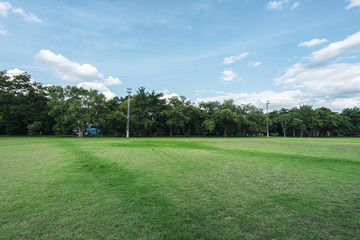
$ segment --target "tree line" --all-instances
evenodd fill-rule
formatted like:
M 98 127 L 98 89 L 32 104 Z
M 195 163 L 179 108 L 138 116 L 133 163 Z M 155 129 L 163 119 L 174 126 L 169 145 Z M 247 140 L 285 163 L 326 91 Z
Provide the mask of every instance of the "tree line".
M 130 136 L 169 136 L 178 135 L 193 136 L 198 135 L 225 136 L 255 136 L 267 134 L 266 123 L 269 122 L 271 135 L 302 137 L 338 136 L 358 136 L 360 132 L 360 109 L 356 107 L 344 109 L 341 113 L 334 112 L 327 108 L 323 107 L 315 109 L 309 105 L 272 111 L 267 114 L 261 109 L 251 104 L 236 105 L 233 100 L 202 102 L 196 105 L 184 97 L 173 97 L 169 99 L 163 98 L 163 93 L 148 92 L 141 86 L 131 98 L 130 125 Z M 95 90 L 88 90 L 76 87 L 46 86 L 40 83 L 32 82 L 30 76 L 26 73 L 16 76 L 10 77 L 6 75 L 6 71 L 0 71 L 0 135 L 26 135 L 46 134 L 67 135 L 77 133 L 79 137 L 82 137 L 86 128 L 92 128 L 99 129 L 96 134 L 116 136 L 125 136 L 126 132 L 127 112 L 127 97 L 115 97 L 107 101 L 104 95 Z

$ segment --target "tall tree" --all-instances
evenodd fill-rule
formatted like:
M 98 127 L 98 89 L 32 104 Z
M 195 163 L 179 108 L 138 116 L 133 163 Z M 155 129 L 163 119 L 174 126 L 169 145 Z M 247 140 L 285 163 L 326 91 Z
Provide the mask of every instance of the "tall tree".
M 287 109 L 283 108 L 278 112 L 277 120 L 281 126 L 284 138 L 285 136 L 286 138 L 286 132 L 291 126 L 291 125 L 293 118 L 291 114 L 289 113 Z
M 164 127 L 164 122 L 162 118 L 161 113 L 165 106 L 165 99 L 162 99 L 163 94 L 158 92 L 158 94 L 153 91 L 150 93 L 145 91 L 146 88 L 140 87 L 137 91 L 136 95 L 131 99 L 131 111 L 130 122 L 132 131 L 135 136 L 150 136 L 156 133 L 161 131 Z
M 78 137 L 83 137 L 84 129 L 90 126 L 95 123 L 97 110 L 98 108 L 95 106 L 97 101 L 96 98 L 98 96 L 98 92 L 94 90 L 88 90 L 81 88 L 66 86 L 68 87 L 64 88 L 58 86 L 51 89 L 51 99 L 49 103 L 50 110 L 49 114 L 55 118 L 56 124 L 54 127 L 54 131 L 58 134 L 66 134 L 71 129 L 78 129 Z M 103 98 L 101 95 L 99 99 Z
M 230 126 L 234 127 L 231 129 L 234 130 L 239 120 L 237 115 L 236 112 L 236 105 L 235 105 L 233 100 L 231 99 L 229 100 L 225 100 L 222 105 L 220 109 L 215 110 L 214 115 L 215 118 L 218 123 L 222 126 L 223 126 L 224 132 L 224 137 L 226 137 L 228 133 L 228 127 Z
M 51 119 L 47 116 L 48 109 L 46 104 L 48 100 L 47 96 L 49 91 L 42 84 L 31 81 L 31 77 L 26 73 L 16 76 L 11 77 L 7 76 L 5 71 L 0 71 L 0 109 L 3 120 L 0 124 L 0 134 L 27 134 L 27 126 L 35 122 L 36 121 L 41 122 L 41 131 L 45 130 L 45 127 L 50 125 L 52 123 Z
M 347 120 L 351 123 L 352 127 L 352 131 L 351 135 L 360 135 L 360 108 L 356 107 L 352 108 L 347 108 L 342 111 L 341 115 L 342 115 L 345 117 L 343 118 Z

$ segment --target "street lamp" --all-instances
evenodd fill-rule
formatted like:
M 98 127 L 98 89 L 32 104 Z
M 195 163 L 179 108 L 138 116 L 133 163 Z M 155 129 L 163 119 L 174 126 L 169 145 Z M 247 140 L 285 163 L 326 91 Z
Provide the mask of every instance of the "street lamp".
M 268 107 L 269 103 L 270 105 L 270 100 L 268 100 L 266 101 L 266 105 L 267 119 L 267 138 L 269 138 L 269 122 Z
M 130 96 L 132 89 L 133 88 L 127 88 L 128 97 L 128 101 L 127 116 L 127 128 L 126 137 L 129 138 L 129 128 L 130 112 Z

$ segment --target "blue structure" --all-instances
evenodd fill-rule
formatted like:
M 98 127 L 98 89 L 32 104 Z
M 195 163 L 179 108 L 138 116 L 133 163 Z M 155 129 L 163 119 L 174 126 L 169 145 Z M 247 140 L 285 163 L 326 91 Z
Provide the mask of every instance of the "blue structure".
M 84 130 L 84 134 L 86 131 L 88 135 L 101 135 L 101 131 L 100 129 L 92 128 L 85 128 Z

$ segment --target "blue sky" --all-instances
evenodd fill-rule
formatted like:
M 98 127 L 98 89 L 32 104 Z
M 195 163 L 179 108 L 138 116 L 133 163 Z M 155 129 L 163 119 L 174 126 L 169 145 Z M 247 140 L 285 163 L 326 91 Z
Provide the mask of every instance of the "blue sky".
M 251 103 L 264 109 L 266 100 L 271 100 L 270 109 L 289 108 L 304 104 L 310 104 L 316 107 L 324 106 L 336 111 L 349 107 L 360 106 L 360 0 L 291 0 L 269 1 L 264 0 L 162 1 L 135 0 L 131 1 L 44 1 L 40 0 L 24 1 L 0 1 L 0 69 L 8 71 L 9 75 L 27 71 L 35 81 L 45 84 L 65 85 L 75 85 L 99 90 L 109 97 L 126 95 L 126 88 L 130 87 L 134 89 L 141 87 L 168 95 L 184 95 L 194 102 L 234 99 L 237 104 Z

